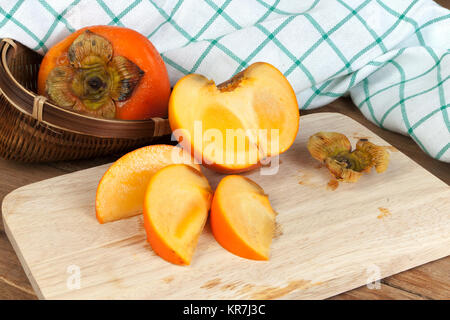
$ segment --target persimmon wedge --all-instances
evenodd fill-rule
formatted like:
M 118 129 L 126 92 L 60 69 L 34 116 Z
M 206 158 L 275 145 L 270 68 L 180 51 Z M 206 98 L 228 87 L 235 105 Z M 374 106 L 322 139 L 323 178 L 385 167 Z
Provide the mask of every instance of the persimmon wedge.
M 213 193 L 207 180 L 200 171 L 183 164 L 174 164 L 160 170 L 151 178 L 145 195 L 144 208 L 144 224 L 147 234 L 148 241 L 156 254 L 169 262 L 180 265 L 189 265 L 195 249 L 199 236 L 205 225 L 210 207 Z
M 191 74 L 180 79 L 174 88 L 169 101 L 169 119 L 171 127 L 180 144 L 204 164 L 219 172 L 232 173 L 247 171 L 260 165 L 262 160 L 268 157 L 275 156 L 287 150 L 293 143 L 297 133 L 299 124 L 299 112 L 296 96 L 289 82 L 278 69 L 267 63 L 254 63 L 246 69 L 227 81 L 216 86 L 214 82 L 201 75 Z
M 271 207 L 268 197 L 262 188 L 254 182 L 246 177 L 235 175 L 230 175 L 221 180 L 215 192 L 212 204 L 210 216 L 210 221 L 213 233 L 217 241 L 226 249 L 232 253 L 244 258 L 256 260 L 269 260 L 270 247 L 274 233 L 276 212 Z
M 145 192 L 149 181 L 153 174 L 163 167 L 176 163 L 183 163 L 188 164 L 198 170 L 200 170 L 199 165 L 194 163 L 194 159 L 181 148 L 169 145 L 153 145 L 140 148 L 125 155 L 116 161 L 106 172 L 102 178 L 97 188 L 95 205 L 96 209 L 96 217 L 100 223 L 104 223 L 126 218 L 142 213 Z

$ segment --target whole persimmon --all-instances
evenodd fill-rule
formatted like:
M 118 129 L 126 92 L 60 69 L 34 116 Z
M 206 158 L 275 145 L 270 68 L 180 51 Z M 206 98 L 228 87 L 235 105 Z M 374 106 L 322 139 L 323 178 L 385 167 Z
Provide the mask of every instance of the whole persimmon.
M 166 68 L 161 57 L 153 45 L 147 38 L 135 31 L 127 28 L 112 26 L 99 26 L 86 27 L 73 33 L 52 47 L 43 58 L 38 75 L 38 93 L 47 97 L 60 107 L 96 117 L 112 119 L 139 120 L 148 119 L 152 117 L 166 117 L 168 110 L 168 102 L 170 94 L 170 84 Z

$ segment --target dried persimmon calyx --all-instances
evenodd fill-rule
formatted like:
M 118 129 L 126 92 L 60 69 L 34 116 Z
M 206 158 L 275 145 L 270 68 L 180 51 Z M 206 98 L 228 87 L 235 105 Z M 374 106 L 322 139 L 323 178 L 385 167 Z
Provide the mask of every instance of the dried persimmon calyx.
M 369 172 L 373 166 L 378 173 L 384 172 L 387 168 L 389 161 L 389 154 L 384 147 L 378 146 L 370 142 L 366 139 L 361 139 L 357 142 L 355 150 L 351 151 L 351 143 L 345 135 L 334 132 L 318 132 L 309 138 L 307 147 L 311 155 L 316 159 L 324 163 L 333 176 L 339 181 L 350 182 L 356 182 L 361 176 L 363 172 Z
M 124 101 L 128 99 L 131 95 L 133 90 L 137 85 L 140 79 L 144 73 L 137 65 L 122 56 L 115 56 L 111 61 L 108 66 L 109 72 L 112 80 L 111 83 L 112 85 L 110 90 L 112 99 L 116 101 Z
M 379 173 L 386 171 L 389 163 L 389 154 L 385 148 L 376 145 L 370 142 L 365 139 L 360 139 L 356 145 L 356 151 L 359 151 L 360 153 L 369 154 L 371 158 L 371 166 L 374 166 L 376 171 Z
M 308 143 L 308 149 L 311 155 L 316 159 L 320 161 L 325 161 L 325 159 L 329 157 L 333 157 L 341 153 L 347 152 L 351 152 L 351 143 L 345 135 L 339 133 L 333 132 L 319 132 L 310 137 Z
M 88 68 L 93 65 L 96 65 L 102 62 L 106 63 L 112 59 L 113 53 L 113 48 L 111 44 L 107 39 L 88 30 L 86 30 L 74 40 L 68 51 L 68 55 L 70 63 L 74 68 Z
M 98 117 L 109 118 L 114 118 L 116 111 L 116 101 L 121 102 L 129 99 L 144 73 L 137 65 L 125 57 L 121 56 L 113 56 L 113 47 L 107 39 L 90 31 L 86 30 L 74 40 L 68 50 L 69 65 L 55 67 L 50 73 L 46 82 L 46 94 L 59 106 Z
M 73 93 L 71 89 L 71 83 L 73 80 L 75 74 L 74 69 L 69 66 L 60 66 L 62 67 L 57 67 L 52 70 L 49 76 L 52 80 L 51 81 L 51 85 L 48 85 L 46 89 L 47 95 L 55 102 L 60 106 L 66 108 L 70 108 L 75 105 L 77 101 L 77 97 Z

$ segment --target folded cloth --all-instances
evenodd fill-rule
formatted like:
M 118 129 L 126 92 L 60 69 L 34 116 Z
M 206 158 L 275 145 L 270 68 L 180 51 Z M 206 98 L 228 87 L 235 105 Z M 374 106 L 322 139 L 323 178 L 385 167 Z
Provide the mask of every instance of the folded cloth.
M 149 38 L 161 54 L 166 64 L 172 85 L 185 74 L 200 73 L 220 83 L 258 60 L 268 62 L 283 72 L 295 89 L 301 109 L 313 109 L 326 104 L 348 93 L 367 119 L 381 127 L 410 136 L 429 156 L 450 163 L 450 122 L 448 112 L 450 97 L 450 11 L 429 0 L 225 0 L 137 0 L 133 1 L 93 0 L 2 0 L 0 6 L 0 37 L 13 38 L 38 51 L 43 52 L 75 30 L 85 26 L 101 24 L 117 25 L 135 29 Z

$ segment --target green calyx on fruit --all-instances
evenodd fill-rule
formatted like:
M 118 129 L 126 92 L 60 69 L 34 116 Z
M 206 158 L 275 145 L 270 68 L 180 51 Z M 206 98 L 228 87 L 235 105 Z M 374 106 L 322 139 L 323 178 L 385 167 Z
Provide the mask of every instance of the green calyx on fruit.
M 62 107 L 104 118 L 114 118 L 116 110 L 115 101 L 121 102 L 129 99 L 144 73 L 136 64 L 122 56 L 113 56 L 113 49 L 111 44 L 106 38 L 87 30 L 74 40 L 68 51 L 69 65 L 55 67 L 50 73 L 46 82 L 46 93 L 56 104 Z

